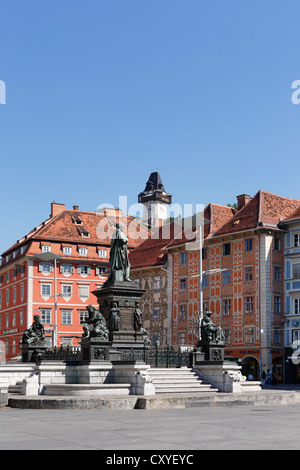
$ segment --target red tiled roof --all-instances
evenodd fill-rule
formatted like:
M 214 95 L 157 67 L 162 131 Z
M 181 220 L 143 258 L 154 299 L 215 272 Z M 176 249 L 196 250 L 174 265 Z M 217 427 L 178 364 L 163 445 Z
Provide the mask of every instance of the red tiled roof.
M 195 228 L 185 228 L 184 223 L 180 224 L 175 221 L 171 224 L 160 228 L 156 233 L 157 239 L 150 238 L 138 246 L 130 255 L 130 261 L 132 269 L 153 266 L 161 266 L 167 261 L 167 249 L 191 242 L 196 239 L 197 231 Z M 206 238 L 213 235 L 213 230 L 216 230 L 223 224 L 232 217 L 236 210 L 226 206 L 214 204 L 209 204 L 204 211 L 204 237 Z M 163 236 L 167 234 L 170 236 Z
M 260 226 L 275 228 L 279 222 L 287 217 L 300 206 L 300 200 L 292 199 L 275 195 L 271 193 L 260 190 L 253 198 L 224 225 L 215 233 L 216 236 L 231 233 L 240 232 L 246 230 L 250 230 Z
M 116 220 L 102 213 L 68 210 L 66 209 L 57 215 L 49 219 L 33 230 L 14 245 L 2 254 L 3 257 L 10 252 L 31 241 L 39 241 L 58 242 L 71 244 L 92 245 L 110 246 L 111 236 L 115 229 L 115 222 L 123 223 L 128 230 L 128 248 L 132 250 L 147 238 L 148 229 L 140 225 L 138 220 L 130 216 L 119 216 Z M 80 222 L 80 218 L 83 223 L 79 225 L 74 222 Z M 88 234 L 88 236 L 82 236 L 82 232 Z

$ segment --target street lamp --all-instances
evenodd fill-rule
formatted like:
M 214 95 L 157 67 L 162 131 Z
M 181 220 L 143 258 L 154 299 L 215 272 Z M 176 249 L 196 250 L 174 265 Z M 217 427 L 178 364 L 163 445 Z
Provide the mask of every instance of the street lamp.
M 57 347 L 57 277 L 56 273 L 57 265 L 57 260 L 61 259 L 61 256 L 50 252 L 46 252 L 38 255 L 35 255 L 35 259 L 36 259 L 40 261 L 49 262 L 54 261 L 54 322 L 53 341 L 54 345 L 52 346 Z

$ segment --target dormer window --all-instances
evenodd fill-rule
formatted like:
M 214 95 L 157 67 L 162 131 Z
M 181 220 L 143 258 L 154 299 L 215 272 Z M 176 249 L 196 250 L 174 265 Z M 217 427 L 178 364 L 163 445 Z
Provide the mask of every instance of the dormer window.
M 77 225 L 79 225 L 83 224 L 83 221 L 79 215 L 75 215 L 70 217 L 72 217 L 72 219 L 73 223 Z
M 42 245 L 42 253 L 52 252 L 51 251 L 51 245 Z

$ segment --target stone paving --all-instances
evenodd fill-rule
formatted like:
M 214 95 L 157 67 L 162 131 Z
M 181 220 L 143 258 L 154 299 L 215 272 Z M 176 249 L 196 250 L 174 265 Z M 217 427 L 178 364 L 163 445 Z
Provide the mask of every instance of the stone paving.
M 161 451 L 183 452 L 188 451 L 192 453 L 201 450 L 295 450 L 300 448 L 300 403 L 284 404 L 270 404 L 266 402 L 258 406 L 248 403 L 217 406 L 206 406 L 185 408 L 143 409 L 22 409 L 6 407 L 0 409 L 0 450 L 86 450 L 131 451 L 136 455 L 144 450 L 152 451 L 157 454 Z M 271 389 L 262 393 L 273 395 L 282 392 L 282 389 Z M 285 391 L 292 391 L 300 395 L 299 388 L 285 388 Z

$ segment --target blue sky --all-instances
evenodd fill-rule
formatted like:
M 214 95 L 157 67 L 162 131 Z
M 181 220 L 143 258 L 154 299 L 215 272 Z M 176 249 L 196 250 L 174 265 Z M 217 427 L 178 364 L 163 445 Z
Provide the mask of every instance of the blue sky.
M 95 210 L 102 202 L 118 206 L 118 195 L 127 195 L 129 205 L 136 203 L 138 193 L 142 191 L 151 171 L 159 170 L 167 191 L 173 195 L 173 201 L 180 204 L 233 203 L 237 194 L 246 193 L 253 195 L 261 189 L 284 196 L 300 199 L 299 166 L 300 106 L 292 103 L 292 81 L 300 79 L 300 31 L 299 27 L 300 5 L 298 0 L 286 2 L 270 0 L 63 0 L 1 0 L 0 52 L 0 79 L 6 83 L 6 105 L 0 104 L 1 216 L 0 251 L 4 251 L 18 239 L 49 216 L 51 201 L 65 203 L 69 209 L 76 203 L 84 210 Z

